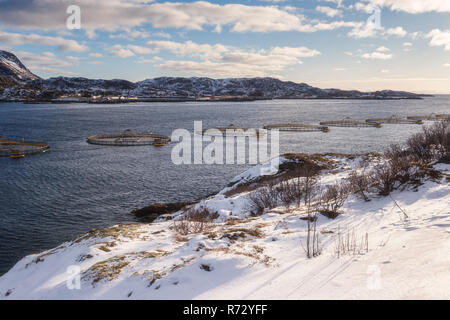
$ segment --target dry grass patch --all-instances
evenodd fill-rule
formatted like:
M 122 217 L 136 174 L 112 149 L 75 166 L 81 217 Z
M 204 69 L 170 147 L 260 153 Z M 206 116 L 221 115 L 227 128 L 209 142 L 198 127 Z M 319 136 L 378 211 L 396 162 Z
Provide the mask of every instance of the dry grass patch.
M 232 255 L 233 254 L 247 257 L 252 259 L 267 266 L 270 266 L 275 260 L 275 259 L 269 256 L 264 254 L 264 248 L 255 245 L 252 249 L 251 251 L 247 251 L 232 249 L 228 247 L 212 248 L 205 248 L 205 251 L 215 253 L 228 254 Z
M 244 239 L 248 236 L 256 238 L 262 238 L 264 234 L 257 228 L 249 229 L 251 228 L 231 228 L 227 230 L 226 231 L 225 235 L 224 233 L 221 238 L 227 238 L 232 241 L 236 241 L 240 239 Z
M 120 240 L 120 238 L 125 238 L 134 239 L 138 238 L 142 235 L 148 233 L 142 229 L 143 225 L 135 224 L 123 224 L 115 226 L 108 228 L 99 228 L 93 229 L 86 233 L 76 238 L 72 243 L 79 243 L 83 241 L 88 239 L 101 238 L 105 238 L 110 237 L 116 240 Z
M 94 285 L 102 280 L 111 281 L 117 278 L 125 267 L 126 267 L 131 263 L 127 259 L 126 254 L 121 256 L 117 256 L 97 263 L 90 267 L 83 275 L 83 279 L 88 279 L 92 280 L 92 284 Z
M 103 251 L 106 252 L 110 252 L 111 250 L 110 248 L 114 247 L 118 244 L 114 241 L 109 241 L 111 242 L 105 242 L 99 243 L 100 247 L 99 245 L 98 249 Z
M 115 256 L 103 261 L 97 263 L 92 266 L 84 273 L 83 278 L 92 280 L 92 284 L 94 285 L 102 280 L 111 281 L 117 278 L 125 267 L 127 267 L 133 260 L 140 259 L 155 259 L 160 258 L 166 256 L 171 253 L 167 251 L 162 249 L 157 249 L 153 251 L 145 251 L 135 252 L 123 255 Z M 141 272 L 142 274 L 146 272 Z
M 129 254 L 132 255 L 133 255 L 137 257 L 148 259 L 153 259 L 160 258 L 166 256 L 170 254 L 170 252 L 162 249 L 157 249 L 154 251 L 143 251 Z
M 227 226 L 233 226 L 237 224 L 242 223 L 242 221 L 238 219 L 230 219 L 226 221 L 225 224 Z

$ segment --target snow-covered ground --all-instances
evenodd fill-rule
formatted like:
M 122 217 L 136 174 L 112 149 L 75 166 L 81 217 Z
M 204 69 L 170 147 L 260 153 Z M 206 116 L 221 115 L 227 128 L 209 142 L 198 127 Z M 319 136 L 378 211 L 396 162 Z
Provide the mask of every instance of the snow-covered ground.
M 341 209 L 343 214 L 332 220 L 320 215 L 318 221 L 322 251 L 318 257 L 307 259 L 304 251 L 306 231 L 305 211 L 282 208 L 270 210 L 257 218 L 248 215 L 248 192 L 225 196 L 227 189 L 198 204 L 219 212 L 219 217 L 211 227 L 199 234 L 181 235 L 174 231 L 174 219 L 139 225 L 122 225 L 107 229 L 96 230 L 51 250 L 25 257 L 0 279 L 0 299 L 311 299 L 450 299 L 450 187 L 449 183 L 450 165 L 438 164 L 434 168 L 445 173 L 440 181 L 426 180 L 420 187 L 394 192 L 388 197 L 371 196 L 370 203 L 351 195 Z M 335 169 L 323 172 L 320 183 L 326 184 L 342 180 L 352 167 L 358 167 L 358 159 L 329 159 L 335 162 Z M 337 242 L 348 236 L 355 245 L 355 252 L 336 255 Z M 237 182 L 257 178 L 259 170 L 256 166 L 232 181 Z M 180 213 L 172 216 L 176 220 Z

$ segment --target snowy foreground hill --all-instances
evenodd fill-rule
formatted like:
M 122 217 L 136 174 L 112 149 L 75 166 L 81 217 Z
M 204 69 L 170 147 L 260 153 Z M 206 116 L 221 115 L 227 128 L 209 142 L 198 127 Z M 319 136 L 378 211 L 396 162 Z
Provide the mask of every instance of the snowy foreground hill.
M 342 213 L 333 220 L 317 213 L 317 232 L 320 244 L 321 255 L 308 259 L 305 253 L 309 212 L 304 209 L 287 208 L 282 206 L 268 210 L 258 216 L 250 216 L 248 208 L 252 192 L 251 183 L 259 180 L 260 167 L 255 167 L 235 178 L 229 186 L 218 194 L 195 205 L 216 212 L 215 221 L 196 233 L 182 234 L 182 212 L 163 216 L 153 223 L 115 226 L 111 228 L 94 230 L 56 248 L 24 258 L 0 279 L 0 299 L 318 299 L 450 299 L 450 165 L 436 162 L 432 168 L 435 174 L 425 178 L 417 185 L 397 189 L 388 196 L 370 195 L 370 201 L 364 201 L 355 195 L 350 195 L 338 212 Z M 328 165 L 319 172 L 318 184 L 322 186 L 345 181 L 352 170 L 360 171 L 375 166 L 382 160 L 371 156 L 349 158 L 330 154 L 317 160 Z M 284 165 L 292 160 L 281 158 Z

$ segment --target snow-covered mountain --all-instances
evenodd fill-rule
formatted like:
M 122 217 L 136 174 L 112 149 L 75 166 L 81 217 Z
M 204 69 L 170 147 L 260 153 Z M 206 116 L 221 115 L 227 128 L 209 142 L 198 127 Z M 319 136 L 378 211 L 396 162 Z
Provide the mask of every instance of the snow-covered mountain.
M 284 82 L 280 80 L 272 78 L 242 78 L 216 79 L 207 78 L 203 77 L 199 78 L 186 78 L 160 77 L 162 78 L 148 79 L 137 83 L 140 91 L 144 93 L 148 90 L 156 89 L 162 91 L 170 91 L 174 92 L 179 96 L 249 96 L 270 98 L 283 97 L 299 97 L 315 95 L 319 95 L 323 90 L 315 88 L 303 83 Z
M 149 79 L 135 83 L 118 79 L 109 80 L 97 79 L 90 79 L 78 77 L 58 77 L 47 79 L 42 79 L 30 72 L 14 54 L 4 51 L 0 51 L 0 100 L 27 101 L 48 101 L 66 95 L 80 94 L 88 98 L 96 95 L 111 96 L 123 95 L 128 96 L 135 96 L 143 98 L 166 98 L 189 99 L 214 96 L 223 98 L 230 97 L 257 99 L 418 99 L 422 96 L 412 93 L 388 90 L 373 92 L 348 91 L 337 89 L 321 89 L 302 83 L 296 83 L 289 81 L 283 81 L 273 78 L 240 78 L 214 79 L 203 77 L 182 78 L 178 77 L 164 77 Z
M 32 81 L 34 85 L 50 90 L 55 90 L 67 92 L 101 92 L 126 93 L 131 90 L 136 89 L 138 85 L 129 81 L 118 79 L 107 80 L 99 79 L 90 79 L 79 77 L 57 77 L 44 80 L 44 79 Z
M 29 71 L 15 55 L 11 53 L 6 51 L 0 50 L 0 77 L 4 77 L 12 79 L 16 81 L 22 82 L 24 81 L 40 79 L 40 78 Z

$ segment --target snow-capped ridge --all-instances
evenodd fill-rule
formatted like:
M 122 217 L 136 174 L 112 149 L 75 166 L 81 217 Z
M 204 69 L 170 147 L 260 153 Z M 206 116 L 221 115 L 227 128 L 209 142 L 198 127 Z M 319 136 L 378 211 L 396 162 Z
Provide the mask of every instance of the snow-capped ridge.
M 36 80 L 40 78 L 27 69 L 23 63 L 13 54 L 6 51 L 0 50 L 0 76 L 10 78 L 16 81 L 21 82 L 31 80 Z

